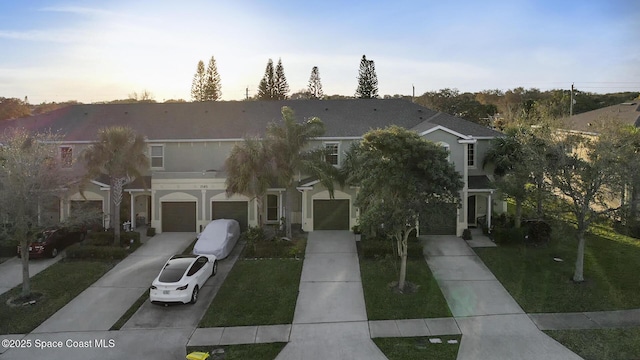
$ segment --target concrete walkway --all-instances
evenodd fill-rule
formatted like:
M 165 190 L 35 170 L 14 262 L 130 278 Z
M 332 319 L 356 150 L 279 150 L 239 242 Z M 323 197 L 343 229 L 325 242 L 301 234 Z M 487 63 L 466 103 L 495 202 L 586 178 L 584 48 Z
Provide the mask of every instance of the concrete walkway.
M 537 326 L 527 315 L 464 240 L 453 236 L 430 236 L 425 238 L 425 259 L 437 281 L 463 335 L 458 356 L 458 360 L 484 359 L 503 360 L 518 359 L 523 360 L 546 359 L 569 360 L 581 358 L 539 330 Z
M 14 257 L 0 264 L 0 295 L 21 284 L 22 284 L 22 258 Z M 30 259 L 29 264 L 29 277 L 31 278 L 40 272 L 64 258 L 64 251 L 54 258 L 34 259 Z
M 280 360 L 317 359 L 387 359 L 371 339 L 367 317 L 355 240 L 349 231 L 315 231 L 309 234 L 301 278 L 300 287 L 293 323 L 291 327 L 290 341 L 276 359 Z
M 195 233 L 163 233 L 152 238 L 122 261 L 101 278 L 35 329 L 32 333 L 64 332 L 71 331 L 94 331 L 109 330 L 113 325 L 148 288 L 166 260 L 173 255 L 182 252 L 195 238 Z

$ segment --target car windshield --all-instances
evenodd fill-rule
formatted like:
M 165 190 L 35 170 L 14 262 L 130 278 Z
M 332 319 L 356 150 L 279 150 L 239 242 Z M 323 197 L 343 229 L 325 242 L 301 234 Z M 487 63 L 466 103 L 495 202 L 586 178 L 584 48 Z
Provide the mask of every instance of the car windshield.
M 165 266 L 160 275 L 159 282 L 170 283 L 178 282 L 182 277 L 192 262 L 192 259 L 176 259 L 171 261 Z
M 50 231 L 45 231 L 47 232 L 40 233 L 37 238 L 32 242 L 36 243 L 40 243 L 45 242 L 46 239 L 50 236 L 52 232 Z

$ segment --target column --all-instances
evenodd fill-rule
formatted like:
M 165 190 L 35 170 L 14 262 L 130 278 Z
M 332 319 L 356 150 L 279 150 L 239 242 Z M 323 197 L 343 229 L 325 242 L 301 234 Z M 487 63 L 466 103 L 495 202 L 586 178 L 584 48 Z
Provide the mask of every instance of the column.
M 488 229 L 491 229 L 492 213 L 492 192 L 490 192 L 488 196 L 487 213 L 487 223 Z
M 135 209 L 135 200 L 134 195 L 132 191 L 129 192 L 130 196 L 130 225 L 131 223 L 130 230 L 132 231 L 136 228 Z

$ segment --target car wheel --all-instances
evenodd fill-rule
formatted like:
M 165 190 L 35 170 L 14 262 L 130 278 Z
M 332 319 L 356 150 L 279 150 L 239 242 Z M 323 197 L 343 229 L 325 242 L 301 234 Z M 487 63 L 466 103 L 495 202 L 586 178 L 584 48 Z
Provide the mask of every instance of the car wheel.
M 54 247 L 51 251 L 50 256 L 51 258 L 55 258 L 58 254 L 58 252 L 57 248 Z
M 214 261 L 213 266 L 212 277 L 214 274 L 215 276 L 217 272 L 217 268 L 218 264 L 217 261 Z
M 189 303 L 194 304 L 197 302 L 198 292 L 199 290 L 197 285 L 196 284 L 192 293 L 191 302 Z

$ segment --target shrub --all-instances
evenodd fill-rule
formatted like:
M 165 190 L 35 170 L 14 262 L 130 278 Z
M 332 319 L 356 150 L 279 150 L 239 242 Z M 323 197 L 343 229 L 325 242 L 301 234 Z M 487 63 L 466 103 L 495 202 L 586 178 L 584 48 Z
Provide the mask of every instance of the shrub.
M 250 244 L 266 240 L 266 237 L 264 229 L 256 226 L 257 227 L 249 227 L 248 230 L 243 233 L 242 232 L 241 238 Z
M 83 245 L 84 244 L 75 244 L 67 248 L 66 253 L 67 258 L 74 259 L 90 259 L 109 260 L 122 259 L 126 257 L 128 253 L 127 250 L 121 247 L 109 246 Z
M 528 244 L 539 245 L 548 243 L 551 239 L 551 233 L 552 229 L 550 225 L 546 222 L 542 220 L 529 220 L 522 223 L 526 233 L 525 240 Z
M 276 240 L 274 241 L 258 241 L 248 244 L 245 248 L 243 254 L 244 258 L 291 258 L 300 257 L 305 250 L 300 246 L 301 241 L 294 241 Z
M 114 236 L 113 232 L 105 231 L 101 232 L 94 232 L 88 233 L 87 240 L 84 245 L 107 246 L 112 244 Z
M 526 229 L 522 228 L 514 228 L 512 227 L 508 228 L 496 227 L 492 233 L 494 241 L 499 244 L 504 244 L 523 243 L 526 232 Z
M 156 232 L 155 228 L 151 227 L 150 227 L 148 228 L 147 228 L 146 232 L 146 236 L 151 237 L 155 236 Z
M 125 232 L 121 233 L 120 240 L 121 246 L 138 245 L 140 244 L 140 233 L 136 231 L 128 231 L 130 232 Z
M 471 240 L 472 238 L 471 232 L 470 229 L 464 229 L 462 234 L 462 238 L 465 240 Z

